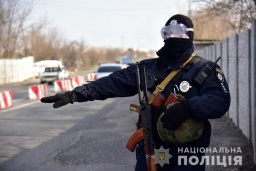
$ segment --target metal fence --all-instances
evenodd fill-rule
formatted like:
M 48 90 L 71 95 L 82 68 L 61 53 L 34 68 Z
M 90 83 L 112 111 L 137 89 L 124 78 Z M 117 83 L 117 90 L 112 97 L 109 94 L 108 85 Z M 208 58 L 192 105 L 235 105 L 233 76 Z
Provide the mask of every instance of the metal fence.
M 229 110 L 227 114 L 233 121 L 242 131 L 245 136 L 253 143 L 254 153 L 254 162 L 256 165 L 256 77 L 256 35 L 256 20 L 253 20 L 252 28 L 233 36 L 229 37 L 225 41 L 217 43 L 211 46 L 205 48 L 198 52 L 198 55 L 210 60 L 214 61 L 220 56 L 222 57 L 219 63 L 223 71 L 228 82 L 231 96 L 231 105 Z
M 26 57 L 18 59 L 0 59 L 0 84 L 4 84 L 9 83 L 18 82 L 34 77 L 34 67 L 33 69 L 34 61 L 34 57 L 33 57 L 29 56 L 31 57 Z

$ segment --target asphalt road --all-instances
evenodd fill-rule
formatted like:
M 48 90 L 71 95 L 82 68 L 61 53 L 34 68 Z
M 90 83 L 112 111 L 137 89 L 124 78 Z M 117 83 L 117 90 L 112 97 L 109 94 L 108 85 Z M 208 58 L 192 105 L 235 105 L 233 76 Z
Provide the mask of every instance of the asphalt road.
M 28 86 L 36 83 L 36 80 L 30 80 L 24 83 L 5 85 L 0 85 L 0 92 L 4 88 L 11 88 L 17 95 L 14 94 L 14 103 L 12 107 L 4 110 L 0 110 L 0 171 L 101 171 L 111 171 L 115 170 L 130 171 L 134 171 L 135 161 L 135 154 L 128 151 L 125 146 L 128 139 L 135 129 L 135 125 L 137 118 L 137 114 L 133 112 L 129 111 L 129 104 L 137 102 L 137 97 L 119 98 L 110 99 L 103 101 L 70 104 L 58 109 L 53 109 L 51 104 L 43 104 L 38 100 L 27 100 L 27 92 Z M 215 166 L 208 166 L 206 171 L 255 171 L 256 167 L 253 164 L 253 159 L 252 146 L 238 128 L 236 128 L 232 121 L 226 117 L 222 117 L 224 118 L 211 120 L 213 130 L 210 147 L 241 147 L 243 152 L 243 166 L 231 166 L 227 167 Z
M 40 83 L 39 79 L 30 79 L 23 82 L 17 83 L 4 84 L 0 85 L 0 92 L 11 90 L 12 90 L 13 94 L 13 96 L 14 102 L 26 99 L 28 99 L 28 87 L 31 85 L 36 85 Z
M 89 171 L 125 170 L 130 171 L 134 170 L 135 160 L 135 154 L 128 151 L 125 147 L 127 141 L 129 137 L 135 129 L 137 114 L 129 111 L 129 104 L 135 101 L 136 97 L 118 98 L 92 102 L 71 104 L 67 106 L 54 110 L 50 104 L 43 104 L 38 101 L 34 101 L 25 107 L 0 111 L 0 169 L 2 171 L 66 171 L 78 170 Z

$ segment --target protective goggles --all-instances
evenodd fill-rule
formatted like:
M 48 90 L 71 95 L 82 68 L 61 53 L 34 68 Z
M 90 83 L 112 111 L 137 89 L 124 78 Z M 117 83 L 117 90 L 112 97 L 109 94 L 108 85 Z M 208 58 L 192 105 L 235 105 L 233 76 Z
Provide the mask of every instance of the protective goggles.
M 178 38 L 189 38 L 188 35 L 188 31 L 193 31 L 193 28 L 187 28 L 184 24 L 180 24 L 171 22 L 169 25 L 165 26 L 161 29 L 161 35 L 164 40 L 166 40 L 166 39 L 175 37 Z

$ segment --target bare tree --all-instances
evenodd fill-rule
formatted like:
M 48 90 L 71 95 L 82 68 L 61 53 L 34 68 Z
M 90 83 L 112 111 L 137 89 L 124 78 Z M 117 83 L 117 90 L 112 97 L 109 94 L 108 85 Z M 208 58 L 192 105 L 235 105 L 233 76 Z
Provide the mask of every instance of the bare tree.
M 85 66 L 84 65 L 88 62 L 84 60 L 85 58 L 85 51 L 87 48 L 87 46 L 84 40 L 82 38 L 79 43 L 78 41 L 77 52 L 77 63 L 76 61 L 77 68 L 78 70 L 85 69 Z
M 54 28 L 50 28 L 48 29 L 46 34 L 45 35 L 46 42 L 45 47 L 46 45 L 45 50 L 47 50 L 44 55 L 48 58 L 51 59 L 60 59 L 59 55 L 57 54 L 60 52 L 58 52 L 61 47 L 62 43 L 66 42 L 65 41 L 62 35 L 55 26 Z
M 64 37 L 58 30 L 56 27 L 50 28 L 48 27 L 49 23 L 47 19 L 48 18 L 44 18 L 42 19 L 41 19 L 36 23 L 31 24 L 29 28 L 26 33 L 23 37 L 23 42 L 26 53 L 34 56 L 35 61 L 47 59 L 57 59 L 62 60 L 63 56 L 61 54 L 60 50 L 62 47 L 66 42 L 66 40 L 62 37 Z
M 76 48 L 78 43 L 76 42 L 78 41 L 70 41 L 72 42 L 68 42 L 62 47 L 61 54 L 63 56 L 63 60 L 65 64 L 68 68 L 71 68 L 75 70 L 77 69 L 77 53 Z
M 22 2 L 18 0 L 1 0 L 0 3 L 0 7 L 1 11 L 0 16 L 0 26 L 1 34 L 0 39 L 1 37 L 0 47 L 3 48 L 4 52 L 4 56 L 9 58 L 14 56 L 16 51 L 18 50 L 18 46 L 19 40 L 22 35 L 21 33 L 24 31 L 24 24 L 32 10 L 31 5 L 31 3 L 27 2 Z
M 191 16 L 190 16 L 193 20 L 194 26 L 194 30 L 195 30 L 194 34 L 195 39 L 200 40 L 200 39 L 215 40 L 222 40 L 226 38 L 230 33 L 230 24 L 226 22 L 226 19 L 220 16 L 213 17 L 209 17 L 205 11 L 205 13 L 201 12 L 199 13 L 195 13 Z
M 46 49 L 44 49 L 46 42 L 47 42 L 46 37 L 44 34 L 44 30 L 47 24 L 47 23 L 46 19 L 40 19 L 37 23 L 33 23 L 30 27 L 29 29 L 23 37 L 23 44 L 27 46 L 24 47 L 28 50 L 28 53 L 34 56 L 35 60 L 35 61 L 45 59 L 49 59 L 48 57 L 44 55 Z
M 86 60 L 90 61 L 89 65 L 92 66 L 98 65 L 101 61 L 99 54 L 99 52 L 97 48 L 90 48 L 88 49 L 87 49 L 85 53 L 86 57 Z
M 219 19 L 220 28 L 223 27 L 229 27 L 225 29 L 227 30 L 228 28 L 228 34 L 233 33 L 238 33 L 244 30 L 249 28 L 251 26 L 252 20 L 256 18 L 256 0 L 192 0 L 192 3 L 201 3 L 202 8 L 193 13 L 198 16 L 207 20 L 203 22 L 213 23 L 211 22 L 217 23 L 213 21 Z M 224 26 L 222 25 L 224 22 Z

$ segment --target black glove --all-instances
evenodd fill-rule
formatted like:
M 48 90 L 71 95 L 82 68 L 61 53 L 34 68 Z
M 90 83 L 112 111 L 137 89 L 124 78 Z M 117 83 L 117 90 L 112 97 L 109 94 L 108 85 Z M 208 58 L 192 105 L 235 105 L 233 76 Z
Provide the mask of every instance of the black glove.
M 162 116 L 161 121 L 163 123 L 163 127 L 170 130 L 174 130 L 178 128 L 183 122 L 191 116 L 193 112 L 191 106 L 187 100 L 183 100 L 183 101 L 174 104 L 168 108 L 164 111 L 164 115 Z
M 67 105 L 69 103 L 73 104 L 74 101 L 73 101 L 71 97 L 71 93 L 69 91 L 61 94 L 55 94 L 57 95 L 42 98 L 41 101 L 43 103 L 54 103 L 53 106 L 54 108 L 58 108 L 62 106 Z

